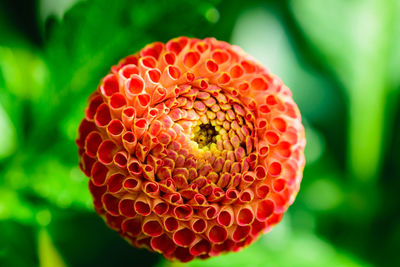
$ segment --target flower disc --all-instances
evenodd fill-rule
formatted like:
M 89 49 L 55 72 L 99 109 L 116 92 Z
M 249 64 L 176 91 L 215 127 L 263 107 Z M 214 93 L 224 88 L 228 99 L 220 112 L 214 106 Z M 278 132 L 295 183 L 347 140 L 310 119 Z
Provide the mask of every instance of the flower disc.
M 237 251 L 250 244 L 274 225 L 278 223 L 298 192 L 303 171 L 305 138 L 299 110 L 292 99 L 290 90 L 274 75 L 236 46 L 210 38 L 203 40 L 181 37 L 172 40 L 165 44 L 157 42 L 149 45 L 137 53 L 121 60 L 101 82 L 97 90 L 90 96 L 84 118 L 79 128 L 78 144 L 81 170 L 90 178 L 89 187 L 96 212 L 104 218 L 109 227 L 115 230 L 135 247 L 142 247 L 161 253 L 168 258 L 186 262 L 196 258 L 205 258 L 229 251 Z

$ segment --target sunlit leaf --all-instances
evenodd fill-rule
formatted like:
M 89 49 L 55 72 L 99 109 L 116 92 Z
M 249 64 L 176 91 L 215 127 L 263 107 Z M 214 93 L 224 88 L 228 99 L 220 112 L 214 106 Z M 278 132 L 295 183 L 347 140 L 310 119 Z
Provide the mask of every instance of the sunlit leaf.
M 374 0 L 362 1 L 358 0 L 354 1 L 334 0 L 324 1 L 308 0 L 290 1 L 293 13 L 299 24 L 308 38 L 312 46 L 319 54 L 325 65 L 332 69 L 340 80 L 345 84 L 350 105 L 348 166 L 353 175 L 360 181 L 370 181 L 375 178 L 380 165 L 381 149 L 383 142 L 384 110 L 388 89 L 385 81 L 390 73 L 387 72 L 390 55 L 389 50 L 395 35 L 393 31 L 395 1 L 386 1 Z
M 39 231 L 38 236 L 38 251 L 39 257 L 40 267 L 65 267 L 66 265 L 63 260 L 61 256 L 58 252 L 51 239 L 51 238 L 45 228 L 43 228 Z
M 15 128 L 7 114 L 0 103 L 0 156 L 0 160 L 8 156 L 12 153 L 13 153 L 16 147 L 16 137 Z

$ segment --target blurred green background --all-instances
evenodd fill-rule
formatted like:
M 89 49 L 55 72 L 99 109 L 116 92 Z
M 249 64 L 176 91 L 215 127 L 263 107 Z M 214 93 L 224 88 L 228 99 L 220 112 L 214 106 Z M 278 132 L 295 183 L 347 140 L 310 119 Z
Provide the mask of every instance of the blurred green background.
M 205 261 L 194 261 L 186 266 L 400 266 L 400 192 L 400 0 L 347 0 L 235 1 L 224 0 L 158 1 L 1 0 L 0 5 L 0 266 L 36 266 L 47 267 L 70 266 L 181 266 L 167 262 L 160 256 L 130 247 L 94 213 L 87 187 L 87 179 L 78 168 L 77 149 L 74 142 L 88 95 L 95 89 L 99 81 L 119 59 L 138 50 L 151 41 L 165 41 L 183 35 L 201 38 L 211 36 L 239 45 L 263 63 L 290 87 L 302 113 L 307 135 L 306 157 L 307 161 L 301 189 L 297 199 L 278 226 L 247 249 Z

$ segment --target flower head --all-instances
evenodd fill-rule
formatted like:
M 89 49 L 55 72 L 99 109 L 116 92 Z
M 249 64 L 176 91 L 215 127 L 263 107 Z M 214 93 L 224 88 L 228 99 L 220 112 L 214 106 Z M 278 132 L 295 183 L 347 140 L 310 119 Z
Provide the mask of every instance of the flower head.
M 101 82 L 97 90 L 90 96 L 84 119 L 79 128 L 78 144 L 81 170 L 90 178 L 89 187 L 97 213 L 104 218 L 109 227 L 115 230 L 133 245 L 161 253 L 169 259 L 177 259 L 184 262 L 197 258 L 205 258 L 229 251 L 238 251 L 253 242 L 263 233 L 279 222 L 298 192 L 303 170 L 305 138 L 299 110 L 292 99 L 290 90 L 275 76 L 236 46 L 210 38 L 202 40 L 181 37 L 172 40 L 165 44 L 157 42 L 147 46 L 137 53 L 121 60 Z

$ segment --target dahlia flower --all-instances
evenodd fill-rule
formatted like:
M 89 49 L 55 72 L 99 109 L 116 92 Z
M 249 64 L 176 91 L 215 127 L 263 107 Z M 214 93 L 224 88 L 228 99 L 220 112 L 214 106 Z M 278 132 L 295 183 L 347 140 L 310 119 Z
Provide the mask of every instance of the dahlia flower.
M 305 161 L 303 152 L 305 144 L 304 130 L 298 108 L 292 99 L 290 90 L 279 79 L 238 47 L 212 38 L 202 40 L 184 37 L 179 37 L 164 44 L 159 42 L 150 44 L 135 54 L 122 59 L 101 82 L 98 88 L 89 98 L 85 116 L 79 127 L 78 144 L 81 170 L 89 177 L 89 187 L 96 212 L 104 219 L 108 226 L 116 231 L 133 246 L 161 253 L 167 258 L 186 262 L 196 258 L 206 258 L 230 251 L 237 251 L 250 244 L 280 221 L 284 213 L 293 202 L 298 191 Z

